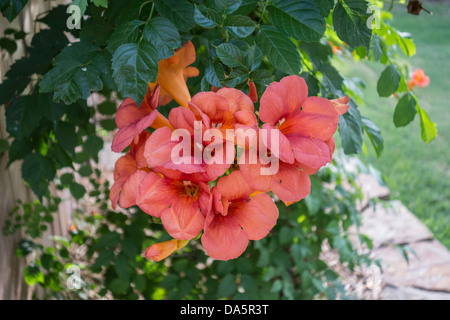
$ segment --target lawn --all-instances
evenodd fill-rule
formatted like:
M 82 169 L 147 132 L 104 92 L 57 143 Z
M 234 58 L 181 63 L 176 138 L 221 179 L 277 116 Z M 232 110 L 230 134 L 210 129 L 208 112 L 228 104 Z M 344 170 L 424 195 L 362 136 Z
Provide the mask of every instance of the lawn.
M 399 199 L 428 226 L 438 240 L 450 249 L 450 150 L 449 146 L 450 136 L 450 70 L 448 62 L 450 58 L 450 3 L 425 2 L 424 6 L 431 11 L 433 16 L 423 12 L 418 16 L 407 14 L 406 9 L 397 4 L 394 9 L 394 20 L 391 25 L 398 30 L 410 33 L 416 45 L 416 55 L 409 59 L 400 57 L 402 62 L 406 63 L 413 69 L 421 67 L 430 78 L 430 86 L 420 89 L 414 89 L 421 105 L 428 113 L 432 121 L 437 124 L 438 137 L 428 144 L 421 140 L 419 119 L 417 115 L 412 124 L 402 128 L 395 128 L 393 121 L 393 113 L 397 100 L 393 98 L 379 98 L 376 89 L 377 80 L 384 66 L 366 61 L 357 63 L 344 59 L 336 62 L 336 66 L 346 77 L 360 77 L 367 86 L 363 89 L 365 106 L 360 106 L 361 113 L 371 119 L 380 127 L 385 141 L 383 153 L 379 159 L 366 139 L 367 152 L 362 158 L 381 171 L 388 179 L 388 185 L 392 192 L 392 198 Z

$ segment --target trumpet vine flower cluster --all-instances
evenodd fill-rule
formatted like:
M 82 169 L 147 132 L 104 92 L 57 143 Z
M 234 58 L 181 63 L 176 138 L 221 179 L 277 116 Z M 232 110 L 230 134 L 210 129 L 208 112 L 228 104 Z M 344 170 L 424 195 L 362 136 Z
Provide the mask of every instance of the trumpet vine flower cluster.
M 126 208 L 136 205 L 149 215 L 161 219 L 161 223 L 173 240 L 154 244 L 145 251 L 146 258 L 159 261 L 186 245 L 188 241 L 201 236 L 201 242 L 207 254 L 214 259 L 227 260 L 239 257 L 246 249 L 250 240 L 259 240 L 267 236 L 276 224 L 279 214 L 274 196 L 287 205 L 301 200 L 310 193 L 310 176 L 331 161 L 335 146 L 333 135 L 337 128 L 340 115 L 348 111 L 348 97 L 332 100 L 316 97 L 308 97 L 308 88 L 303 78 L 293 75 L 272 83 L 262 95 L 257 113 L 254 105 L 258 98 L 254 84 L 249 82 L 249 95 L 235 88 L 216 88 L 209 92 L 200 92 L 191 97 L 186 84 L 187 77 L 198 76 L 198 70 L 190 65 L 195 62 L 195 48 L 191 42 L 187 42 L 170 58 L 160 61 L 156 83 L 150 83 L 147 94 L 139 107 L 131 98 L 125 99 L 118 108 L 116 115 L 117 132 L 113 138 L 112 150 L 117 153 L 129 148 L 116 163 L 114 173 L 114 183 L 109 194 L 112 206 Z M 157 106 L 169 103 L 173 98 L 180 106 L 172 109 L 167 118 L 158 112 Z

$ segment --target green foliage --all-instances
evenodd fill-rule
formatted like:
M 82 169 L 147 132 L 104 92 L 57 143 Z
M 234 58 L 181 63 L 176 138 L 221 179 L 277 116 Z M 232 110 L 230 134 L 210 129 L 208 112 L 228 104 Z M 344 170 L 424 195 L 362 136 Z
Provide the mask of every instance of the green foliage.
M 280 221 L 267 238 L 251 244 L 242 257 L 229 262 L 209 261 L 195 241 L 171 258 L 171 264 L 148 262 L 141 254 L 152 243 L 166 240 L 160 225 L 135 207 L 122 214 L 109 209 L 108 183 L 99 183 L 101 173 L 95 167 L 103 142 L 102 135 L 114 130 L 115 98 L 131 98 L 139 105 L 143 99 L 149 83 L 157 79 L 159 61 L 169 57 L 188 40 L 193 41 L 197 56 L 194 66 L 200 70 L 200 76 L 187 80 L 192 93 L 209 90 L 213 87 L 235 87 L 248 93 L 248 81 L 254 81 L 259 97 L 271 82 L 293 74 L 301 75 L 308 84 L 309 94 L 331 99 L 350 96 L 350 110 L 339 119 L 339 139 L 345 154 L 362 153 L 365 133 L 379 157 L 384 149 L 384 141 L 379 128 L 372 120 L 361 116 L 358 106 L 362 101 L 358 79 L 344 77 L 335 66 L 336 50 L 355 59 L 367 59 L 386 66 L 379 78 L 377 92 L 381 97 L 402 96 L 393 114 L 395 126 L 405 126 L 419 113 L 422 139 L 428 143 L 437 136 L 436 128 L 414 94 L 406 85 L 408 71 L 395 57 L 400 50 L 407 57 L 415 54 L 415 46 L 411 39 L 389 25 L 389 12 L 383 12 L 379 30 L 368 28 L 368 5 L 377 3 L 360 0 L 255 1 L 251 0 L 181 0 L 130 1 L 74 0 L 86 18 L 80 21 L 81 29 L 67 29 L 67 6 L 61 5 L 42 15 L 36 22 L 47 26 L 33 36 L 29 45 L 25 44 L 28 54 L 13 63 L 0 86 L 0 104 L 6 107 L 7 131 L 12 141 L 0 140 L 0 152 L 9 152 L 9 163 L 22 160 L 22 177 L 40 200 L 33 203 L 18 204 L 4 228 L 4 233 L 11 234 L 23 228 L 27 237 L 19 246 L 18 255 L 25 256 L 36 251 L 34 261 L 25 269 L 25 280 L 30 285 L 41 285 L 49 295 L 57 298 L 82 299 L 110 296 L 119 299 L 221 299 L 270 299 L 347 298 L 346 294 L 337 274 L 320 259 L 323 243 L 338 251 L 340 260 L 351 268 L 369 262 L 367 257 L 356 252 L 347 234 L 348 227 L 359 221 L 355 203 L 359 196 L 358 190 L 345 190 L 342 183 L 347 180 L 354 186 L 353 178 L 345 173 L 341 163 L 336 162 L 313 176 L 311 194 L 304 201 L 288 207 L 279 204 Z M 58 202 L 48 192 L 50 183 L 55 183 L 58 189 L 68 189 L 76 200 L 89 200 L 95 202 L 96 212 L 79 212 L 69 239 L 55 239 L 55 246 L 46 248 L 34 242 L 52 220 Z M 25 35 L 22 31 L 9 30 L 0 41 L 0 47 L 11 55 Z M 0 1 L 2 16 L 12 22 L 28 1 Z M 81 268 L 82 289 L 74 291 L 66 287 L 67 271 L 74 262 Z M 96 109 L 88 105 L 86 100 L 94 92 L 106 99 Z M 169 104 L 160 111 L 165 114 L 176 104 Z M 81 248 L 86 251 L 82 257 L 75 252 Z M 69 43 L 68 34 L 79 41 Z M 331 183 L 336 187 L 331 190 L 325 186 Z

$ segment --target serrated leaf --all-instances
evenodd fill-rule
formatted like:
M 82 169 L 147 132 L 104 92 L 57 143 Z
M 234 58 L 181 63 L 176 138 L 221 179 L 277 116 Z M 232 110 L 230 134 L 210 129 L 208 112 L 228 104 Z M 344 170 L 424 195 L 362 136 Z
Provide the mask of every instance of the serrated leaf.
M 339 117 L 339 133 L 341 140 L 342 146 L 345 154 L 355 154 L 361 153 L 362 149 L 362 136 L 361 117 L 359 111 L 353 103 L 349 102 L 350 107 L 347 112 Z
M 41 116 L 38 109 L 35 106 L 34 96 L 20 96 L 12 102 L 6 110 L 5 114 L 6 116 L 6 129 L 9 134 L 13 137 L 18 138 L 24 138 L 30 136 L 33 130 L 39 125 Z
M 221 43 L 216 49 L 216 53 L 217 55 L 224 64 L 228 66 L 233 68 L 236 67 L 245 67 L 245 59 L 244 55 L 240 49 L 234 45 L 230 43 Z
M 256 25 L 253 20 L 246 16 L 230 16 L 225 20 L 224 24 L 224 28 L 228 31 L 235 36 L 239 38 L 244 38 L 250 35 L 255 31 Z
M 262 51 L 255 45 L 250 47 L 246 53 L 245 59 L 245 63 L 247 68 L 250 72 L 254 71 L 260 67 L 263 57 Z
M 361 117 L 362 123 L 365 130 L 374 148 L 378 158 L 381 154 L 384 148 L 384 141 L 381 134 L 380 129 L 369 119 L 365 117 Z
M 62 50 L 60 54 L 55 59 L 54 68 L 47 72 L 39 83 L 40 92 L 50 92 L 54 91 L 53 100 L 56 102 L 62 101 L 69 105 L 80 98 L 87 99 L 91 92 L 100 90 L 104 87 L 101 77 L 101 71 L 102 65 L 98 68 L 93 62 L 94 57 L 100 52 L 99 47 L 87 41 L 82 40 L 71 45 Z
M 437 131 L 436 124 L 432 122 L 428 116 L 428 115 L 425 110 L 419 107 L 418 106 L 418 111 L 420 118 L 420 123 L 422 140 L 428 143 L 433 140 L 437 137 Z
M 321 14 L 320 10 L 315 5 L 312 0 L 293 1 L 287 0 L 278 0 L 273 2 L 269 9 L 270 14 L 274 24 L 279 30 L 283 30 L 289 36 L 299 40 L 310 41 L 317 41 L 321 39 L 324 34 L 326 25 L 325 20 Z
M 158 48 L 159 56 L 159 60 L 165 59 L 170 57 L 174 54 L 174 50 L 181 47 L 181 41 L 179 33 L 175 25 L 169 20 L 163 17 L 154 17 L 147 23 L 143 30 L 143 38 L 152 44 L 156 48 Z
M 51 160 L 45 157 L 40 154 L 34 153 L 29 153 L 24 159 L 22 166 L 22 176 L 24 180 L 28 183 L 35 194 L 41 200 L 44 195 L 48 193 L 48 186 L 50 181 L 54 178 L 56 171 L 53 164 Z
M 158 61 L 159 54 L 152 44 L 144 40 L 138 43 L 129 43 L 121 45 L 115 52 L 112 60 L 113 76 L 115 82 L 122 97 L 129 97 L 135 101 L 139 106 L 147 92 L 149 82 L 155 82 L 158 74 Z
M 237 10 L 241 5 L 242 4 L 242 0 L 213 0 L 212 2 L 213 4 L 218 10 L 227 14 L 230 14 Z
M 416 107 L 417 103 L 412 93 L 407 93 L 399 100 L 395 108 L 393 120 L 396 127 L 401 127 L 405 126 L 414 120 L 417 111 Z
M 196 24 L 204 28 L 213 28 L 217 26 L 221 21 L 222 17 L 217 12 L 210 8 L 208 8 L 203 5 L 195 5 L 194 14 L 194 20 Z
M 28 0 L 12 0 L 14 1 L 8 0 L 3 0 L 1 1 L 0 2 L 0 9 L 4 17 L 10 22 L 12 22 L 17 16 L 25 6 L 28 2 Z
M 313 0 L 313 1 L 319 9 L 323 17 L 327 18 L 330 12 L 333 8 L 335 4 L 335 1 L 333 0 Z
M 296 47 L 292 41 L 285 35 L 272 26 L 261 26 L 259 32 L 256 37 L 256 41 L 258 46 L 267 57 L 270 63 L 277 69 L 287 74 L 291 75 L 298 74 L 301 70 L 301 59 Z
M 368 52 L 369 51 L 371 35 L 372 35 L 372 29 L 367 28 L 367 23 L 369 16 L 367 12 L 368 4 L 366 0 L 354 0 L 352 1 L 341 1 L 337 2 L 333 10 L 333 26 L 339 38 L 353 48 L 356 48 L 360 46 L 364 46 Z
M 189 31 L 194 25 L 194 5 L 184 0 L 159 0 L 154 2 L 156 8 L 159 14 L 164 17 L 168 19 L 176 25 L 179 30 L 185 31 Z
M 380 97 L 388 97 L 392 94 L 396 92 L 400 85 L 401 75 L 396 65 L 392 64 L 384 69 L 379 78 L 377 84 L 377 91 Z
M 218 87 L 222 87 L 222 82 L 225 78 L 224 70 L 223 69 L 219 62 L 214 62 L 207 66 L 205 70 L 205 80 L 213 86 Z
M 131 43 L 135 42 L 139 33 L 139 28 L 144 22 L 140 20 L 132 20 L 122 24 L 116 27 L 109 40 L 108 39 L 107 50 L 112 54 L 114 54 L 118 47 L 126 43 Z

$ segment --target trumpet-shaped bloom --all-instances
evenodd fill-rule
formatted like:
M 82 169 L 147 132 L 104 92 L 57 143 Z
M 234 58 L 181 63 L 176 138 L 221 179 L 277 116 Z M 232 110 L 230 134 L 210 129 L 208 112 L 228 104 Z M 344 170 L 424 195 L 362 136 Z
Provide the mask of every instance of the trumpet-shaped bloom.
M 213 199 L 213 209 L 208 213 L 205 224 L 204 232 L 202 236 L 201 241 L 206 251 L 210 257 L 220 260 L 227 260 L 239 257 L 245 250 L 248 244 L 249 240 L 259 240 L 265 237 L 275 225 L 279 215 L 277 207 L 268 194 L 260 193 L 252 195 L 254 191 L 246 182 L 244 178 L 239 171 L 234 171 L 230 175 L 220 178 L 217 183 L 217 186 L 212 189 Z
M 156 87 L 152 93 L 150 86 L 146 95 L 140 107 L 130 98 L 126 98 L 119 107 L 116 113 L 115 121 L 119 130 L 114 136 L 111 149 L 115 152 L 120 152 L 128 146 L 134 139 L 136 141 L 142 131 L 149 127 L 156 128 L 169 125 L 168 120 L 156 110 L 160 88 Z
M 215 92 L 201 92 L 196 94 L 192 99 L 190 105 L 195 107 L 191 109 L 198 118 L 199 114 L 199 110 L 209 117 L 210 122 L 210 126 L 225 132 L 226 129 L 233 129 L 241 127 L 253 127 L 257 125 L 257 120 L 254 111 L 254 106 L 250 97 L 237 89 L 231 88 L 223 88 Z
M 183 248 L 190 241 L 173 239 L 172 240 L 159 243 L 155 243 L 146 249 L 145 256 L 147 259 L 151 259 L 158 262 L 166 258 L 170 255 L 177 250 Z
M 260 103 L 260 118 L 264 123 L 263 128 L 280 130 L 279 148 L 280 152 L 279 156 L 282 161 L 289 164 L 297 163 L 309 168 L 319 168 L 332 161 L 330 151 L 326 142 L 330 140 L 335 132 L 339 121 L 339 116 L 334 103 L 326 99 L 318 97 L 308 97 L 308 89 L 305 80 L 298 76 L 288 76 L 277 82 L 272 83 L 262 95 Z
M 152 216 L 160 218 L 165 230 L 174 238 L 178 240 L 189 240 L 197 236 L 203 228 L 206 214 L 211 210 L 211 206 L 212 200 L 208 184 L 203 182 L 198 182 L 190 175 L 185 174 L 178 171 L 167 169 L 161 169 L 161 173 L 150 172 L 146 174 L 139 186 L 136 199 L 136 203 L 143 211 Z
M 158 75 L 155 83 L 149 83 L 150 87 L 153 89 L 158 83 L 161 88 L 159 100 L 159 105 L 164 105 L 169 103 L 173 99 L 179 103 L 183 107 L 188 107 L 188 103 L 191 99 L 189 91 L 186 85 L 186 78 L 198 76 L 199 70 L 194 67 L 190 67 L 191 64 L 195 62 L 196 56 L 195 49 L 191 41 L 188 41 L 180 48 L 176 50 L 174 56 L 162 60 L 159 62 Z
M 429 85 L 430 81 L 429 77 L 425 75 L 424 71 L 421 69 L 417 69 L 413 71 L 412 76 L 407 82 L 408 88 L 413 89 L 417 85 L 420 89 Z
M 221 134 L 217 134 L 214 141 L 207 141 L 203 139 L 205 131 L 210 128 L 210 118 L 197 108 L 197 118 L 190 109 L 179 107 L 171 110 L 169 117 L 169 121 L 174 130 L 173 131 L 166 127 L 157 129 L 148 140 L 146 144 L 144 155 L 149 166 L 153 168 L 157 171 L 162 168 L 177 170 L 187 174 L 193 174 L 198 181 L 213 181 L 223 174 L 231 166 L 231 161 L 227 161 L 227 157 L 234 157 L 234 149 L 226 151 Z M 213 153 L 217 151 L 217 161 L 213 161 L 204 155 L 207 147 L 211 152 L 211 158 Z M 177 148 L 181 145 L 182 149 Z M 214 140 L 212 136 L 210 140 Z
M 117 202 L 121 208 L 127 208 L 136 204 L 136 196 L 139 184 L 148 171 L 147 164 L 144 155 L 145 143 L 151 133 L 144 131 L 138 136 L 137 141 L 133 141 L 127 154 L 118 159 L 115 165 L 114 172 L 114 183 L 111 188 L 110 193 L 110 200 L 114 209 L 116 209 Z

